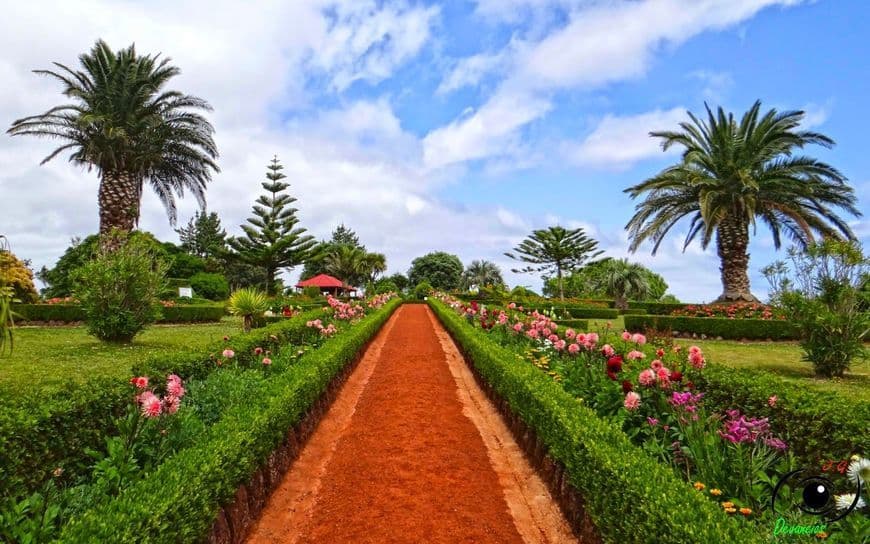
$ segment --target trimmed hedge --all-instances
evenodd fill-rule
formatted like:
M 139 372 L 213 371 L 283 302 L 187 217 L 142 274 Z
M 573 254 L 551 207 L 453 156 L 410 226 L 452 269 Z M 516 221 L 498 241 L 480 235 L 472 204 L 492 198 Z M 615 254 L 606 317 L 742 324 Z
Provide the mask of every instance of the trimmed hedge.
M 806 462 L 818 466 L 817 461 L 824 459 L 847 459 L 853 454 L 870 455 L 870 435 L 867 431 L 870 418 L 870 403 L 833 392 L 820 390 L 785 380 L 769 372 L 758 370 L 735 369 L 719 364 L 707 365 L 697 384 L 705 395 L 705 403 L 716 405 L 720 409 L 737 408 L 756 417 L 769 417 L 772 429 L 787 442 L 790 450 Z M 771 395 L 777 395 L 777 401 L 774 407 L 769 406 L 768 400 Z
M 432 308 L 482 376 L 511 407 L 512 411 L 533 428 L 551 456 L 562 464 L 571 483 L 583 495 L 585 508 L 605 542 L 676 544 L 699 542 L 759 543 L 767 541 L 762 536 L 748 530 L 738 521 L 728 518 L 721 508 L 674 475 L 670 468 L 660 464 L 636 447 L 618 427 L 598 417 L 594 411 L 584 406 L 549 377 L 530 364 L 523 364 L 517 354 L 496 344 L 481 331 L 470 327 L 454 312 L 441 303 L 430 299 Z
M 644 315 L 648 314 L 647 310 L 639 308 L 628 308 L 619 310 L 620 315 Z
M 62 467 L 69 478 L 86 473 L 93 460 L 85 454 L 85 449 L 100 446 L 104 435 L 117 432 L 113 420 L 122 414 L 128 404 L 129 385 L 118 379 L 102 378 L 72 386 L 47 398 L 37 394 L 0 394 L 0 495 L 10 495 L 38 488 L 56 467 Z M 258 346 L 278 352 L 282 344 L 302 343 L 317 333 L 305 323 L 324 315 L 318 310 L 304 313 L 274 325 L 233 336 L 228 344 L 217 343 L 206 349 L 177 351 L 169 355 L 153 356 L 132 367 L 132 375 L 164 376 L 174 372 L 184 379 L 203 378 L 217 367 L 211 357 L 220 355 L 226 345 L 231 345 L 239 361 L 253 360 L 253 349 Z
M 556 320 L 556 323 L 564 327 L 582 331 L 589 331 L 589 324 L 588 320 L 582 319 L 570 319 L 568 320 Z
M 535 306 L 527 308 L 529 311 L 536 310 L 540 312 L 547 312 L 554 310 L 557 312 L 566 312 L 576 319 L 616 319 L 619 315 L 619 310 L 608 308 L 599 308 L 570 305 L 553 305 L 549 306 Z
M 84 312 L 79 305 L 69 304 L 18 304 L 13 307 L 13 311 L 20 315 L 20 320 L 26 322 L 33 321 L 37 322 L 60 321 L 65 323 L 84 321 L 86 317 Z M 163 316 L 157 323 L 217 322 L 226 314 L 223 305 L 177 305 L 170 307 L 165 307 L 161 309 Z
M 67 525 L 61 535 L 60 542 L 94 542 L 139 543 L 143 538 L 155 542 L 201 542 L 208 534 L 219 508 L 232 500 L 239 486 L 247 483 L 286 436 L 288 430 L 299 422 L 336 376 L 380 329 L 401 301 L 395 299 L 344 333 L 301 358 L 290 368 L 265 382 L 258 396 L 261 402 L 241 406 L 226 414 L 195 443 L 166 460 L 154 472 L 125 490 L 112 502 L 94 507 Z
M 721 337 L 725 339 L 761 339 L 784 340 L 798 338 L 798 332 L 792 323 L 788 321 L 753 319 L 703 318 L 676 316 L 664 316 L 658 315 L 646 316 L 625 315 L 625 329 L 632 331 L 642 331 L 647 329 L 676 331 L 683 333 L 705 334 L 709 337 Z
M 684 308 L 688 304 L 682 303 L 643 302 L 635 301 L 629 301 L 629 309 L 640 309 L 645 310 L 647 314 L 658 315 L 670 315 L 675 310 Z

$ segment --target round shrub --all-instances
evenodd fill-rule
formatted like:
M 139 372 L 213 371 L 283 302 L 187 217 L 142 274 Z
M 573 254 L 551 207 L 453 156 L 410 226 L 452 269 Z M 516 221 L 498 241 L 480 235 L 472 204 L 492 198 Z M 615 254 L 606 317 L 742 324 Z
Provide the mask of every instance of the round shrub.
M 160 315 L 158 301 L 168 266 L 155 250 L 153 245 L 139 237 L 129 237 L 123 233 L 113 232 L 101 245 L 94 258 L 75 271 L 73 279 L 75 297 L 79 300 L 84 313 L 88 332 L 103 341 L 118 342 L 129 342 L 148 324 L 154 322 Z
M 190 285 L 193 289 L 195 295 L 211 300 L 225 300 L 229 294 L 229 285 L 226 279 L 222 274 L 201 272 L 190 277 L 189 281 Z

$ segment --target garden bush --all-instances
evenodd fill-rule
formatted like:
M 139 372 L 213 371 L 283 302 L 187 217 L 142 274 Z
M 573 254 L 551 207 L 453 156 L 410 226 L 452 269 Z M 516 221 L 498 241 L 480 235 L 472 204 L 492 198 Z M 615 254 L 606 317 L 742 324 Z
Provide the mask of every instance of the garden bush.
M 580 403 L 549 376 L 530 364 L 518 364 L 519 355 L 496 344 L 482 330 L 470 328 L 464 319 L 438 301 L 430 299 L 430 305 L 481 375 L 511 407 L 512 411 L 533 428 L 551 456 L 565 467 L 567 478 L 583 497 L 585 508 L 605 542 L 646 542 L 683 544 L 689 542 L 731 542 L 760 543 L 767 540 L 726 516 L 719 507 L 679 479 L 668 467 L 661 465 L 634 445 L 619 427 L 598 417 L 595 412 Z
M 625 315 L 625 329 L 633 331 L 644 331 L 648 330 L 665 331 L 673 331 L 681 333 L 689 333 L 711 337 L 721 337 L 725 339 L 759 339 L 784 340 L 797 338 L 797 331 L 792 323 L 785 321 L 754 319 L 702 318 L 657 315 Z
M 564 320 L 557 320 L 556 322 L 561 326 L 574 329 L 578 331 L 589 331 L 589 321 L 584 319 L 566 319 Z
M 86 263 L 73 273 L 74 295 L 79 300 L 84 313 L 88 332 L 103 341 L 118 342 L 129 342 L 148 324 L 154 322 L 160 315 L 157 305 L 167 270 L 167 264 L 158 257 L 153 247 L 140 237 L 129 237 L 116 232 L 108 235 L 94 259 Z
M 627 308 L 625 309 L 619 310 L 620 315 L 645 315 L 648 313 L 647 310 L 640 308 Z
M 687 306 L 686 304 L 680 303 L 649 302 L 629 301 L 629 309 L 639 309 L 646 310 L 647 314 L 658 315 L 670 315 L 673 311 L 681 309 Z
M 13 306 L 13 310 L 19 314 L 21 322 L 32 321 L 39 322 L 58 321 L 67 323 L 72 322 L 84 321 L 85 317 L 85 313 L 82 307 L 77 304 L 17 304 Z
M 569 314 L 572 318 L 579 319 L 616 319 L 619 315 L 619 310 L 610 308 L 601 308 L 554 304 L 549 306 L 535 306 L 527 308 L 529 310 L 535 309 L 542 313 L 554 311 L 558 314 L 565 313 Z
M 162 317 L 157 321 L 161 323 L 187 323 L 210 322 L 218 322 L 223 318 L 226 313 L 223 305 L 182 305 L 178 306 L 170 306 L 162 308 Z
M 190 277 L 189 282 L 195 295 L 211 300 L 217 301 L 226 299 L 229 294 L 229 285 L 224 275 L 217 273 L 200 272 Z
M 119 416 L 129 402 L 129 388 L 127 382 L 106 378 L 92 380 L 80 385 L 71 385 L 63 391 L 46 398 L 38 394 L 3 391 L 0 395 L 0 473 L 0 495 L 10 495 L 17 491 L 35 490 L 57 468 L 62 468 L 66 477 L 73 478 L 84 473 L 92 461 L 84 451 L 101 443 L 100 437 L 115 432 L 114 419 Z M 245 362 L 257 345 L 277 352 L 282 344 L 300 344 L 318 333 L 305 324 L 324 315 L 319 308 L 252 332 L 231 337 L 238 361 Z M 149 358 L 131 368 L 134 375 L 163 376 L 173 373 L 185 379 L 205 377 L 217 368 L 215 362 L 225 347 L 222 342 L 203 350 L 188 350 Z
M 246 484 L 286 436 L 287 431 L 300 421 L 307 411 L 324 392 L 333 378 L 351 361 L 383 325 L 401 301 L 395 299 L 322 347 L 306 354 L 284 372 L 265 382 L 258 392 L 256 403 L 244 403 L 234 407 L 193 444 L 168 459 L 147 477 L 126 489 L 113 501 L 97 505 L 72 521 L 63 530 L 60 542 L 141 542 L 144 536 L 155 542 L 185 542 L 202 541 L 207 536 L 219 507 L 231 501 L 240 485 Z

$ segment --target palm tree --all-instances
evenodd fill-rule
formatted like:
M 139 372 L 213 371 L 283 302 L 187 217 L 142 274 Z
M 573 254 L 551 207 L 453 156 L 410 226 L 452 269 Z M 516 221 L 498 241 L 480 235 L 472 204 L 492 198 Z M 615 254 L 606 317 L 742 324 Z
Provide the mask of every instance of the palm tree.
M 524 269 L 512 269 L 513 273 L 531 273 L 542 272 L 546 274 L 555 272 L 559 288 L 560 299 L 564 300 L 563 274 L 580 268 L 589 260 L 602 253 L 597 247 L 598 243 L 587 236 L 582 228 L 569 230 L 559 226 L 554 226 L 547 229 L 536 230 L 515 248 L 517 255 L 510 253 L 504 253 L 507 257 L 531 264 Z
M 505 285 L 500 268 L 495 263 L 484 260 L 473 260 L 464 272 L 462 278 L 462 285 L 464 289 L 469 289 L 472 285 L 483 286 L 489 285 L 502 287 Z
M 624 309 L 628 308 L 627 299 L 641 300 L 650 296 L 651 288 L 648 279 L 648 269 L 637 263 L 630 263 L 625 259 L 608 259 L 602 263 L 602 269 L 596 281 L 594 289 L 602 291 L 615 299 L 615 308 Z
M 381 253 L 365 253 L 361 261 L 361 268 L 366 280 L 370 283 L 374 283 L 379 275 L 384 273 L 387 268 L 385 255 Z
M 100 179 L 98 195 L 101 235 L 115 228 L 130 232 L 138 223 L 143 185 L 147 181 L 161 200 L 173 225 L 176 219 L 175 196 L 188 191 L 204 206 L 206 185 L 218 168 L 214 160 L 218 155 L 213 138 L 213 127 L 197 110 L 210 112 L 211 108 L 203 99 L 164 89 L 168 81 L 181 72 L 169 63 L 171 59 L 137 55 L 134 46 L 115 52 L 100 39 L 88 53 L 79 56 L 82 70 L 74 70 L 60 63 L 54 63 L 58 70 L 36 70 L 36 74 L 52 76 L 63 84 L 63 94 L 73 102 L 57 106 L 44 113 L 16 120 L 7 132 L 12 135 L 30 135 L 61 140 L 62 144 L 43 160 L 42 165 L 68 150 L 70 162 L 96 169 Z
M 707 118 L 704 122 L 689 112 L 690 122 L 680 123 L 680 130 L 650 133 L 662 141 L 663 150 L 677 144 L 684 148 L 681 161 L 625 191 L 635 198 L 645 195 L 626 227 L 631 240 L 630 251 L 636 251 L 645 240 L 653 240 L 653 255 L 669 231 L 684 218 L 691 217 L 683 249 L 699 236 L 703 248 L 708 247 L 715 234 L 723 289 L 718 301 L 757 300 L 751 293 L 748 275 L 749 228 L 759 219 L 771 230 L 775 247 L 780 248 L 783 233 L 803 248 L 818 236 L 825 238 L 856 238 L 847 224 L 837 213 L 837 208 L 859 217 L 854 192 L 840 172 L 828 164 L 794 153 L 811 143 L 831 148 L 835 143 L 825 135 L 798 129 L 805 113 L 801 111 L 778 112 L 773 109 L 760 116 L 761 102 L 756 102 L 739 122 L 720 107 L 715 115 L 707 106 Z
M 327 273 L 351 285 L 357 284 L 361 277 L 365 275 L 366 270 L 365 265 L 366 252 L 358 247 L 346 245 L 338 245 L 328 254 L 324 257 L 324 266 Z

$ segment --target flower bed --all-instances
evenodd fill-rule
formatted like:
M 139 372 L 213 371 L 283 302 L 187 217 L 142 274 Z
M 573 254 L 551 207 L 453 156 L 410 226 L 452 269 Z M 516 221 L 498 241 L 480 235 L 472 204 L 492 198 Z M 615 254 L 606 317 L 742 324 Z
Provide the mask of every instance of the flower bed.
M 95 504 L 65 526 L 60 538 L 60 542 L 104 541 L 121 542 L 140 542 L 145 534 L 148 539 L 161 542 L 203 541 L 210 531 L 221 506 L 234 503 L 229 520 L 221 514 L 219 524 L 230 525 L 240 539 L 241 528 L 250 520 L 250 512 L 265 502 L 268 490 L 280 480 L 281 469 L 287 468 L 300 439 L 304 440 L 313 428 L 313 420 L 304 418 L 316 405 L 318 414 L 324 408 L 318 401 L 336 376 L 340 374 L 381 327 L 401 301 L 393 299 L 315 350 L 309 352 L 247 393 L 254 402 L 238 402 L 225 411 L 221 419 L 200 435 L 194 443 L 166 460 L 150 474 L 124 489 L 110 501 Z M 288 436 L 287 432 L 303 420 L 309 423 Z M 281 455 L 271 454 L 284 442 Z
M 430 305 L 481 375 L 510 406 L 511 410 L 535 431 L 551 456 L 564 467 L 565 481 L 578 490 L 584 499 L 584 508 L 606 542 L 646 542 L 675 543 L 698 542 L 761 542 L 767 541 L 742 523 L 729 520 L 719 507 L 676 477 L 672 471 L 646 455 L 631 442 L 618 426 L 601 418 L 590 408 L 579 402 L 553 379 L 530 364 L 522 364 L 516 350 L 499 345 L 492 333 L 472 326 L 442 302 L 430 299 Z
M 793 324 L 787 321 L 760 319 L 739 319 L 708 317 L 692 317 L 653 315 L 625 315 L 625 328 L 632 330 L 642 330 L 670 331 L 675 333 L 695 335 L 699 336 L 704 335 L 714 338 L 733 339 L 789 340 L 798 338 L 798 333 Z
M 727 305 L 723 304 L 703 305 L 687 305 L 681 308 L 676 309 L 671 312 L 672 316 L 695 317 L 708 317 L 737 319 L 786 320 L 785 315 L 781 311 L 766 305 L 755 303 L 735 303 Z
M 835 416 L 828 420 L 824 403 L 794 409 L 806 401 L 837 400 L 836 395 L 802 396 L 794 394 L 797 388 L 768 387 L 781 384 L 761 381 L 730 391 L 724 369 L 709 370 L 701 350 L 693 345 L 687 350 L 672 345 L 648 346 L 644 335 L 625 332 L 615 339 L 611 331 L 581 333 L 565 330 L 538 313 L 524 314 L 517 312 L 497 319 L 498 326 L 480 329 L 491 343 L 508 349 L 530 368 L 540 369 L 569 394 L 602 418 L 612 423 L 652 458 L 660 460 L 695 483 L 695 489 L 719 504 L 727 515 L 750 518 L 761 526 L 776 521 L 769 507 L 777 477 L 802 465 L 818 466 L 819 456 L 828 453 L 841 460 L 864 451 L 867 440 L 860 427 L 866 427 L 868 409 L 855 403 L 841 402 L 833 404 Z M 860 531 L 861 513 L 837 526 L 836 541 L 849 543 Z M 468 309 L 458 301 L 442 297 L 459 315 L 467 315 Z M 843 431 L 833 433 L 828 447 L 820 446 L 827 431 L 844 424 Z M 809 424 L 809 437 L 800 433 L 803 423 Z M 837 496 L 838 509 L 846 502 L 847 495 Z M 774 321 L 756 320 L 763 323 L 779 323 Z M 856 408 L 850 419 L 849 408 Z M 467 320 L 472 327 L 478 321 Z

